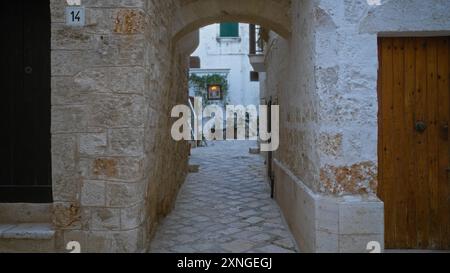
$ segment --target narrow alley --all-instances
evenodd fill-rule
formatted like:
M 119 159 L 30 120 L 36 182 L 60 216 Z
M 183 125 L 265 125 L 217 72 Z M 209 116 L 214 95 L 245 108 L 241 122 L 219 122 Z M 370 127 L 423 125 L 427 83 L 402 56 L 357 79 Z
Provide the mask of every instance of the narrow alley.
M 200 165 L 199 173 L 190 173 L 179 195 L 174 210 L 161 224 L 152 242 L 150 252 L 157 253 L 230 253 L 291 253 L 297 251 L 294 242 L 283 220 L 277 204 L 270 197 L 270 190 L 265 173 L 264 159 L 260 156 L 249 154 L 249 148 L 257 146 L 254 142 L 242 141 L 210 142 L 208 147 L 194 149 L 190 160 L 192 164 Z

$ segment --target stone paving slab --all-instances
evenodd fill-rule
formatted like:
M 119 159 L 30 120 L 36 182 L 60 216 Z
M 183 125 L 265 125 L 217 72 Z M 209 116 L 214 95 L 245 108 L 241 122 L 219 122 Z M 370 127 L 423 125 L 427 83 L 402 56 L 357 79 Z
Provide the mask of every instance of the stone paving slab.
M 199 173 L 190 173 L 181 191 L 174 210 L 161 224 L 150 247 L 150 252 L 155 253 L 289 253 L 296 252 L 296 247 L 292 237 L 282 219 L 278 206 L 270 197 L 269 183 L 266 179 L 264 161 L 261 156 L 249 154 L 249 148 L 256 146 L 255 142 L 247 141 L 210 142 L 208 147 L 194 149 L 191 158 L 191 163 L 200 165 Z

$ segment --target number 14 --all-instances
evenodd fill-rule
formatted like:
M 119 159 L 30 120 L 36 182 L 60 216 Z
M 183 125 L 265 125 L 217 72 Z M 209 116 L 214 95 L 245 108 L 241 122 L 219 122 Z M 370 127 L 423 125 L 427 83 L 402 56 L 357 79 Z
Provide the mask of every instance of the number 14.
M 78 21 L 79 22 L 81 21 L 80 12 L 81 11 L 74 12 L 76 11 L 73 11 L 70 13 L 72 17 L 72 22 Z

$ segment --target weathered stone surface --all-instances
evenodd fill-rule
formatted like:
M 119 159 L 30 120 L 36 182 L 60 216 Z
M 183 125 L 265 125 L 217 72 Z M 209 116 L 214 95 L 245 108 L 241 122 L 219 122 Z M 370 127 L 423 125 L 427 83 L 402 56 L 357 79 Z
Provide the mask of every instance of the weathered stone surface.
M 334 198 L 346 194 L 368 194 L 373 197 L 376 193 L 377 155 L 377 33 L 391 34 L 397 32 L 433 35 L 447 33 L 450 28 L 448 18 L 449 2 L 436 0 L 425 1 L 413 0 L 406 5 L 401 1 L 369 1 L 347 0 L 343 1 L 233 0 L 150 1 L 140 0 L 85 0 L 87 25 L 80 29 L 65 27 L 65 1 L 51 0 L 52 40 L 51 72 L 52 76 L 52 174 L 54 186 L 55 220 L 60 240 L 66 240 L 73 234 L 86 241 L 86 251 L 139 251 L 161 217 L 169 212 L 188 169 L 187 160 L 188 149 L 185 143 L 176 143 L 169 138 L 171 120 L 167 117 L 172 106 L 187 102 L 187 83 L 186 72 L 189 43 L 183 44 L 182 35 L 217 20 L 239 20 L 257 22 L 281 35 L 271 34 L 266 59 L 267 73 L 262 75 L 262 99 L 275 98 L 281 106 L 280 148 L 274 155 L 289 174 L 278 173 L 277 183 L 280 187 L 279 199 L 288 222 L 297 229 L 296 236 L 301 246 L 310 251 L 335 250 L 338 236 L 340 251 L 361 250 L 365 239 L 382 239 L 382 235 L 337 234 L 328 204 L 317 211 L 311 196 L 320 193 L 330 194 Z M 94 216 L 92 208 L 83 204 L 104 203 L 87 196 L 91 193 L 80 185 L 86 181 L 105 181 L 104 209 L 120 208 L 121 226 L 117 227 L 116 209 L 111 217 Z M 344 209 L 341 216 L 349 223 L 355 219 L 351 217 L 366 205 Z M 92 226 L 115 230 L 93 232 Z M 297 211 L 292 211 L 292 204 L 302 204 Z M 203 251 L 209 246 L 203 245 L 196 250 Z M 343 224 L 341 229 L 353 231 Z M 368 215 L 377 213 L 368 208 Z M 296 181 L 301 181 L 304 187 L 299 187 Z M 245 239 L 245 233 L 236 239 Z
M 76 167 L 77 163 L 76 152 L 77 146 L 76 137 L 72 135 L 60 134 L 62 135 L 54 134 L 52 137 L 52 158 L 53 176 L 54 178 L 63 177 L 69 177 L 74 175 L 77 171 Z
M 143 203 L 139 203 L 133 206 L 121 209 L 121 228 L 124 230 L 128 230 L 135 229 L 139 227 L 144 223 L 146 215 L 145 206 Z
M 71 82 L 77 89 L 71 91 L 86 92 L 104 92 L 108 91 L 109 75 L 109 70 L 104 68 L 92 68 L 90 69 L 86 69 L 82 71 L 75 75 L 73 79 L 73 83 Z
M 115 252 L 124 253 L 133 253 L 142 251 L 144 248 L 144 232 L 142 228 L 131 230 L 113 234 L 112 239 L 112 248 Z
M 52 24 L 52 34 L 53 38 L 52 41 L 51 48 L 55 50 L 88 50 L 93 48 L 93 36 L 87 33 L 82 29 L 78 28 L 74 28 L 68 27 L 64 24 Z
M 88 242 L 86 245 L 84 252 L 91 253 L 111 253 L 115 252 L 113 248 L 112 247 L 112 236 L 109 232 L 101 231 L 91 231 L 86 234 L 86 242 Z
M 121 216 L 120 209 L 106 208 L 92 208 L 91 213 L 90 230 L 97 231 L 102 231 L 102 230 L 106 231 L 111 230 L 116 231 L 122 229 L 120 224 L 121 220 Z
M 94 7 L 99 8 L 104 7 L 108 8 L 111 7 L 120 7 L 122 8 L 127 7 L 144 8 L 146 4 L 147 3 L 143 0 L 104 0 L 100 1 L 96 0 L 84 0 L 83 3 L 86 7 Z
M 437 32 L 450 29 L 450 23 L 448 13 L 446 12 L 450 7 L 450 3 L 447 1 L 434 0 L 430 1 L 410 0 L 407 4 L 402 1 L 386 1 L 381 4 L 383 5 L 372 5 L 369 11 L 364 15 L 365 17 L 359 22 L 361 31 L 362 32 L 376 33 L 381 32 L 387 33 L 410 32 Z
M 132 206 L 144 199 L 146 192 L 144 183 L 108 183 L 106 191 L 106 205 L 109 207 L 123 207 Z
M 91 63 L 89 58 L 87 56 L 83 51 L 60 51 L 56 50 L 51 53 L 51 60 L 52 64 L 51 69 L 52 76 L 73 76 L 82 71 L 85 67 Z
M 384 238 L 383 234 L 373 234 L 369 235 L 363 234 L 358 234 L 354 235 L 343 235 L 339 236 L 340 253 L 368 253 L 367 246 L 368 242 L 376 241 L 380 243 L 381 249 L 384 249 Z
M 94 180 L 121 181 L 137 181 L 143 178 L 144 174 L 144 170 L 143 159 L 130 157 L 131 158 L 123 157 L 100 157 L 98 158 L 81 158 L 80 165 L 83 177 L 87 179 Z
M 3 253 L 50 253 L 54 252 L 55 246 L 55 239 L 50 239 L 40 240 L 18 239 L 0 239 L 0 252 Z
M 57 77 L 52 77 L 51 84 L 52 90 L 51 101 L 53 106 L 82 105 L 86 105 L 90 100 L 90 92 L 83 92 L 83 87 L 76 84 L 73 77 L 61 76 L 62 77 Z
M 321 151 L 325 154 L 325 156 L 335 157 L 337 156 L 341 156 L 342 150 L 342 134 L 322 134 L 320 138 L 320 147 Z
M 63 176 L 55 176 L 53 179 L 53 192 L 54 200 L 52 201 L 59 202 L 78 202 L 80 199 L 80 190 L 82 178 L 74 174 L 72 177 L 67 175 Z
M 316 232 L 316 239 L 315 243 L 316 247 L 316 251 L 319 253 L 339 253 L 339 235 L 336 233 L 331 233 L 327 231 L 319 230 L 317 231 Z
M 65 10 L 66 2 L 58 0 L 50 0 L 50 7 L 51 19 L 52 25 L 59 22 L 65 22 Z
M 6 204 L 2 203 L 0 206 L 0 224 L 8 225 L 12 223 L 51 223 L 53 216 L 53 208 L 52 204 L 36 204 L 10 203 Z
M 322 192 L 339 195 L 348 194 L 371 194 L 375 193 L 377 185 L 377 169 L 374 163 L 370 162 L 362 162 L 364 163 L 352 165 L 348 167 L 346 166 L 342 167 L 328 166 L 324 167 L 321 171 L 321 179 L 323 183 Z
M 144 145 L 143 147 L 144 139 L 144 129 L 136 129 L 128 128 L 126 129 L 115 129 L 109 131 L 110 149 L 110 155 L 127 156 L 143 156 L 144 152 Z
M 339 207 L 340 213 L 339 226 L 340 234 L 350 235 L 355 234 L 384 234 L 384 219 L 383 215 L 384 209 L 383 203 L 379 202 L 368 202 L 360 201 L 358 202 L 347 202 L 341 203 Z
M 89 116 L 88 115 L 87 107 L 83 106 L 56 106 L 52 108 L 52 133 L 71 133 L 82 132 L 87 130 Z
M 143 11 L 139 10 L 128 9 L 124 9 L 117 12 L 115 20 L 115 24 L 114 31 L 115 33 L 126 34 L 130 34 L 141 33 L 145 31 L 145 15 Z
M 57 229 L 81 229 L 81 211 L 79 205 L 75 203 L 54 203 L 54 223 Z
M 124 35 L 114 34 L 106 34 L 102 35 L 96 35 L 94 38 L 94 51 L 88 51 L 89 63 L 96 67 L 113 66 L 144 66 L 145 43 L 143 34 Z
M 115 67 L 110 69 L 110 79 L 109 84 L 111 91 L 118 93 L 131 93 L 142 94 L 146 88 L 145 77 L 145 72 L 143 68 L 139 67 Z
M 115 95 L 108 94 L 104 95 L 99 95 L 93 96 L 88 110 L 89 118 L 89 126 L 95 128 L 109 128 L 132 127 L 139 127 L 143 125 L 145 117 L 145 106 L 143 97 L 135 95 Z
M 101 207 L 106 205 L 106 183 L 101 181 L 91 181 L 87 180 L 83 182 L 81 193 L 81 205 L 86 206 L 88 206 Z
M 86 237 L 87 237 L 85 232 L 77 230 L 65 230 L 61 236 L 63 236 L 61 246 L 57 247 L 58 251 L 66 253 L 67 252 L 66 245 L 67 247 L 67 242 L 71 242 L 75 241 L 80 243 L 81 250 L 81 254 L 86 252 L 87 242 Z
M 81 133 L 79 142 L 80 150 L 80 155 L 93 156 L 100 155 L 98 156 L 104 155 L 106 154 L 108 142 L 107 134 L 108 133 L 105 132 L 101 133 L 92 133 L 82 134 Z

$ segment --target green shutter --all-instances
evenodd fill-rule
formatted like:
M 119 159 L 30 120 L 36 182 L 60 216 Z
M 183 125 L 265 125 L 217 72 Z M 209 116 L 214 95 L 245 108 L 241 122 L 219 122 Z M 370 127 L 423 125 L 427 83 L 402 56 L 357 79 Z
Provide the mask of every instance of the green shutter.
M 220 36 L 223 37 L 239 37 L 239 23 L 221 23 L 220 26 Z

